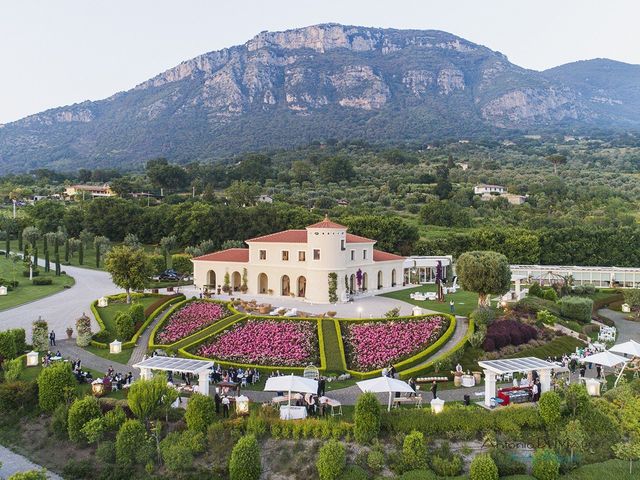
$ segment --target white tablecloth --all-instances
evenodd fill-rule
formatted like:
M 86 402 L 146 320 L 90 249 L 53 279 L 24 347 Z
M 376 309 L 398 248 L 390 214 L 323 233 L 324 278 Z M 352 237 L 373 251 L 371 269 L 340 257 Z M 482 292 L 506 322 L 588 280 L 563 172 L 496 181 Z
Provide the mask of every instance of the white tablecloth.
M 475 385 L 475 380 L 473 376 L 474 375 L 463 375 L 462 378 L 462 383 L 461 383 L 463 387 L 474 387 Z
M 280 419 L 286 420 L 303 419 L 307 418 L 307 411 L 305 407 L 292 406 L 284 405 L 280 407 Z

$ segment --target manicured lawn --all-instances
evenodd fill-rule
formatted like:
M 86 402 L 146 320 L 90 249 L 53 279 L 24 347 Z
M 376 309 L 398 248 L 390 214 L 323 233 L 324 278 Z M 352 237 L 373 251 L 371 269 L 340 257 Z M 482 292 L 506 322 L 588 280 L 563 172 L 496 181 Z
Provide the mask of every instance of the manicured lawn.
M 455 314 L 464 316 L 468 316 L 477 306 L 478 298 L 478 294 L 459 289 L 457 293 L 446 295 L 444 302 L 430 301 L 431 300 L 420 301 L 411 299 L 409 295 L 415 292 L 436 292 L 436 285 L 422 285 L 419 286 L 393 292 L 382 294 L 382 296 L 399 300 L 431 310 L 442 313 L 450 313 L 449 301 L 453 300 L 455 304 Z
M 97 310 L 105 325 L 105 328 L 109 335 L 108 343 L 115 339 L 116 333 L 115 317 L 117 313 L 127 311 L 131 305 L 124 303 L 111 303 L 109 306 L 101 308 L 98 307 Z M 156 301 L 158 297 L 144 297 L 136 301 L 143 305 L 145 309 L 150 305 Z
M 585 345 L 582 341 L 570 336 L 562 336 L 556 338 L 545 345 L 528 349 L 510 356 L 508 358 L 517 358 L 531 356 L 537 357 L 543 359 L 549 357 L 561 356 L 566 353 L 570 353 L 575 352 L 576 347 L 584 347 Z
M 0 311 L 4 310 L 54 294 L 63 290 L 65 285 L 70 286 L 74 285 L 74 278 L 65 275 L 56 278 L 54 270 L 45 274 L 43 266 L 39 268 L 40 273 L 39 276 L 33 278 L 52 278 L 52 285 L 33 285 L 28 277 L 21 276 L 25 265 L 19 260 L 15 265 L 15 278 L 19 283 L 18 287 L 11 291 L 5 296 L 0 297 Z M 0 258 L 0 277 L 10 281 L 14 280 L 14 264 L 3 255 Z
M 587 465 L 580 467 L 561 477 L 564 480 L 601 480 L 605 479 L 628 480 L 637 480 L 640 476 L 640 466 L 638 462 L 634 462 L 631 475 L 629 472 L 629 462 L 620 460 L 609 460 L 604 462 Z
M 121 353 L 117 354 L 110 354 L 109 349 L 99 348 L 90 345 L 83 348 L 93 354 L 112 361 L 118 363 L 126 365 L 130 358 L 133 351 L 132 347 L 128 349 L 123 349 Z
M 331 319 L 321 319 L 321 326 L 323 334 L 325 355 L 327 364 L 326 369 L 327 372 L 341 372 L 344 368 L 342 361 L 342 356 L 339 348 L 338 337 L 335 325 L 335 320 Z

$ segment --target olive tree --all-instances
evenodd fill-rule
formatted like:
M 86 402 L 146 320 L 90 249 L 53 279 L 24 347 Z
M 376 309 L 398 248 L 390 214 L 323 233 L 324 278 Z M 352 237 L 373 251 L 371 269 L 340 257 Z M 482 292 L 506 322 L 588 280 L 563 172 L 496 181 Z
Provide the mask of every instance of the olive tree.
M 478 301 L 479 306 L 490 306 L 490 295 L 501 295 L 509 291 L 511 282 L 511 270 L 506 256 L 493 251 L 472 251 L 461 254 L 456 263 L 456 270 L 460 284 L 463 289 L 478 293 L 479 296 Z
M 143 289 L 151 276 L 151 265 L 148 256 L 143 250 L 130 247 L 125 245 L 113 247 L 107 254 L 105 260 L 105 268 L 111 275 L 113 282 L 118 286 L 126 290 L 127 298 L 127 303 L 131 303 L 131 290 Z

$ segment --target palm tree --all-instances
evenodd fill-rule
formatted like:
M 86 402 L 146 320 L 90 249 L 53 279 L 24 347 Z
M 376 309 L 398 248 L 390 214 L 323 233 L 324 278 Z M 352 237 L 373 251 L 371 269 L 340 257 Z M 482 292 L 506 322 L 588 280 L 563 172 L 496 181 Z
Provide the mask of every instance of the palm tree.
M 565 164 L 567 160 L 566 156 L 561 154 L 553 154 L 546 157 L 545 156 L 545 160 L 553 164 L 554 168 L 554 174 L 557 175 L 557 166 L 561 164 Z

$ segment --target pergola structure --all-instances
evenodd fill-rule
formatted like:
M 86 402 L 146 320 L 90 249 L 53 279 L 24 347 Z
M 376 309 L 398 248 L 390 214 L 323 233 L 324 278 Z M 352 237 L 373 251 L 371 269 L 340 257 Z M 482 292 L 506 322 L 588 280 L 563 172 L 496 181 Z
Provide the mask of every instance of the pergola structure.
M 154 356 L 133 365 L 134 368 L 139 368 L 141 373 L 140 376 L 144 379 L 151 379 L 153 375 L 152 371 L 155 370 L 176 372 L 197 375 L 199 380 L 198 389 L 201 394 L 209 396 L 209 375 L 214 363 L 211 361 L 198 360 L 174 357 Z
M 551 373 L 554 368 L 558 368 L 557 365 L 535 357 L 526 357 L 520 358 L 485 361 L 479 361 L 478 365 L 484 369 L 485 379 L 485 398 L 484 403 L 486 407 L 491 407 L 491 399 L 496 396 L 496 386 L 497 376 L 512 373 L 523 373 L 533 371 L 537 371 L 539 375 L 541 388 L 541 394 L 551 389 Z

